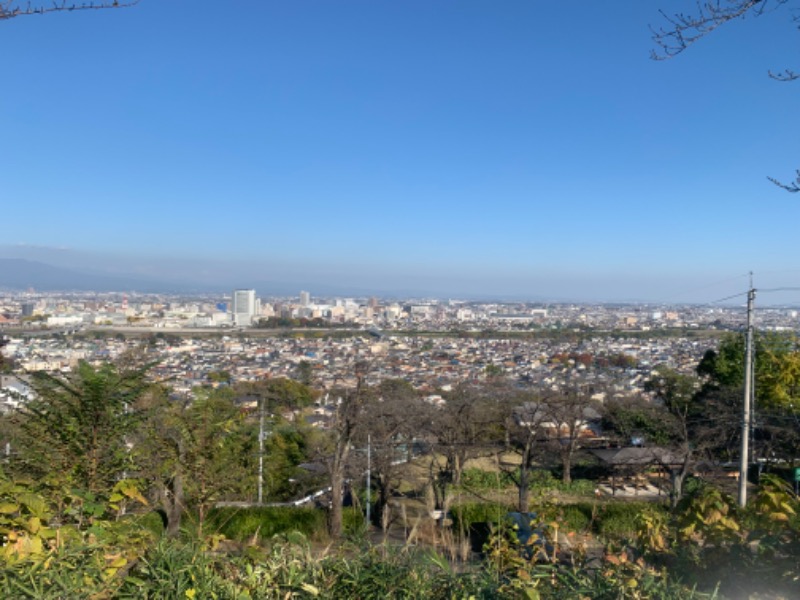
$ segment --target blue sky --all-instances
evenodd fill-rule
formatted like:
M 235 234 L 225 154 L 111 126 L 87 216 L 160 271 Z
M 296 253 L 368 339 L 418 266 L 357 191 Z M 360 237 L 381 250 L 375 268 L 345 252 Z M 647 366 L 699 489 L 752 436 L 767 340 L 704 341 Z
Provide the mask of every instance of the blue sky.
M 672 61 L 652 62 L 649 25 L 661 24 L 658 7 L 691 10 L 692 2 L 488 0 L 267 1 L 143 0 L 135 8 L 32 16 L 0 22 L 0 50 L 5 58 L 0 106 L 0 201 L 5 225 L 0 257 L 43 246 L 52 262 L 140 272 L 168 278 L 234 282 L 275 281 L 376 291 L 593 300 L 706 301 L 745 289 L 747 270 L 764 286 L 800 285 L 796 234 L 800 199 L 769 184 L 767 174 L 789 180 L 800 163 L 800 83 L 775 83 L 766 71 L 800 67 L 799 35 L 788 10 L 729 24 Z

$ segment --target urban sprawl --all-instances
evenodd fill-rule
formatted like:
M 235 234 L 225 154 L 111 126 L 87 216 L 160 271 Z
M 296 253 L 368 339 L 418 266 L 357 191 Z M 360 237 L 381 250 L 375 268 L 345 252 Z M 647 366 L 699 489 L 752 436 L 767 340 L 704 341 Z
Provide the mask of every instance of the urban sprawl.
M 303 290 L 296 298 L 258 298 L 254 290 L 234 290 L 230 295 L 188 297 L 111 293 L 8 293 L 0 296 L 0 334 L 7 338 L 4 355 L 14 362 L 21 377 L 4 377 L 0 407 L 7 411 L 26 397 L 25 372 L 67 373 L 82 360 L 94 363 L 113 360 L 128 351 L 143 347 L 157 359 L 151 376 L 169 381 L 175 393 L 188 393 L 195 387 L 282 377 L 296 377 L 301 366 L 319 390 L 355 384 L 355 364 L 369 364 L 368 384 L 389 378 L 402 378 L 434 400 L 458 383 L 500 376 L 521 386 L 555 388 L 567 381 L 599 390 L 598 401 L 610 391 L 616 395 L 639 394 L 654 368 L 660 364 L 688 374 L 726 331 L 741 331 L 746 316 L 743 307 L 502 303 L 458 301 L 315 298 Z M 763 330 L 795 330 L 798 326 L 798 310 L 773 308 L 758 311 L 758 327 Z

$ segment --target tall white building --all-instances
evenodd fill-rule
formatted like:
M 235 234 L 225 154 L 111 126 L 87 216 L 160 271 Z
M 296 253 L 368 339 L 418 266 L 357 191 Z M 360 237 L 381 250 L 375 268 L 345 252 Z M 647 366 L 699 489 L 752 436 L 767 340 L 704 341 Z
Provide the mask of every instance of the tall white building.
M 233 290 L 231 312 L 234 325 L 238 326 L 249 327 L 252 323 L 253 317 L 257 315 L 260 309 L 258 300 L 255 295 L 255 290 L 248 289 Z
M 308 307 L 310 305 L 311 301 L 310 293 L 307 291 L 301 291 L 300 294 L 300 305 L 304 307 Z

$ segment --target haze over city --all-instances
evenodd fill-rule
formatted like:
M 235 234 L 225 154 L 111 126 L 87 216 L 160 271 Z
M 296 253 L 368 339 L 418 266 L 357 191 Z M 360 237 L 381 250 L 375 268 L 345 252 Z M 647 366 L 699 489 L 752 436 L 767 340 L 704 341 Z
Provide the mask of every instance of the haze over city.
M 796 86 L 771 81 L 766 72 L 795 66 L 796 32 L 787 9 L 727 27 L 670 61 L 653 62 L 650 26 L 664 23 L 655 3 L 503 2 L 240 2 L 230 6 L 202 0 L 143 1 L 131 10 L 87 11 L 78 18 L 31 17 L 3 27 L 0 46 L 8 57 L 0 103 L 3 233 L 0 258 L 23 258 L 65 268 L 201 286 L 329 290 L 333 292 L 605 301 L 710 302 L 745 290 L 752 270 L 758 287 L 794 287 L 800 279 L 795 260 L 797 199 L 767 182 L 767 175 L 790 181 L 798 162 Z M 760 303 L 799 301 L 800 293 L 758 297 Z M 693 2 L 670 3 L 669 10 L 691 9 Z

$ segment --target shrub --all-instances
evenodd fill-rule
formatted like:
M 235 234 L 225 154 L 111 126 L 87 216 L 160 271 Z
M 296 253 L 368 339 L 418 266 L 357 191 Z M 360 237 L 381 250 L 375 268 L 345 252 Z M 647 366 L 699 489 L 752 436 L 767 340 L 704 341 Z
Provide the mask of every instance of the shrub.
M 510 473 L 501 471 L 488 471 L 475 468 L 465 469 L 462 475 L 462 486 L 469 490 L 481 491 L 501 489 L 505 489 L 514 485 L 514 481 Z
M 594 481 L 583 479 L 575 479 L 568 483 L 564 483 L 553 475 L 551 471 L 543 470 L 531 472 L 530 482 L 532 490 L 541 491 L 555 491 L 566 494 L 582 496 L 593 496 L 596 486 Z
M 504 504 L 486 502 L 488 503 L 465 503 L 454 506 L 451 510 L 453 524 L 453 528 L 459 531 L 468 531 L 475 523 L 491 523 L 496 524 L 500 522 L 508 512 L 514 509 Z
M 245 541 L 257 535 L 262 538 L 269 538 L 279 534 L 283 534 L 297 531 L 309 537 L 319 534 L 325 530 L 325 512 L 312 508 L 290 507 L 254 507 L 248 508 L 222 507 L 213 509 L 209 513 L 207 523 L 207 531 L 215 531 L 222 534 L 231 539 L 239 541 Z
M 573 504 L 565 505 L 560 509 L 559 522 L 562 530 L 569 532 L 584 532 L 589 528 L 592 516 L 592 506 L 582 503 L 580 504 Z
M 641 513 L 649 511 L 656 512 L 666 512 L 666 508 L 662 505 L 644 502 L 617 502 L 607 504 L 601 508 L 598 514 L 597 532 L 608 540 L 627 540 L 636 537 L 639 524 L 637 518 Z
M 367 525 L 364 513 L 355 507 L 345 507 L 342 512 L 343 524 L 343 530 L 346 536 L 357 537 L 363 536 L 366 532 Z
M 140 526 L 151 533 L 156 538 L 160 537 L 164 532 L 164 523 L 160 514 L 154 511 L 151 511 L 140 515 L 133 516 L 132 519 Z

